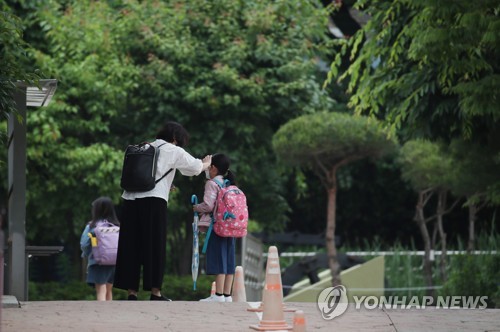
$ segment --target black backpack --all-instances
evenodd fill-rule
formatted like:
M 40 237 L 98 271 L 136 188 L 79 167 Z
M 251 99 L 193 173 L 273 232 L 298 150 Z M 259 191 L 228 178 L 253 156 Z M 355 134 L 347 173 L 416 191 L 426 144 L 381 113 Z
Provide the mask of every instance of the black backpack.
M 174 169 L 171 169 L 163 175 L 160 179 L 156 180 L 155 177 L 157 166 L 157 162 L 160 151 L 160 147 L 166 143 L 161 144 L 160 146 L 156 147 L 149 143 L 145 142 L 137 145 L 130 145 L 126 148 L 123 165 L 120 185 L 122 189 L 132 192 L 143 192 L 152 190 L 156 184 L 172 171 Z

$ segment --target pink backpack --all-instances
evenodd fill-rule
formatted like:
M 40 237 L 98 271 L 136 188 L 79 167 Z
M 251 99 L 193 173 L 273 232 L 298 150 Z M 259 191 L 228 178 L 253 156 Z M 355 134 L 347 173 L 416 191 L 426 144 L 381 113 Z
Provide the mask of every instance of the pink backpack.
M 225 180 L 223 184 L 214 179 L 213 179 L 220 187 L 217 197 L 213 215 L 214 221 L 213 228 L 216 234 L 222 237 L 232 237 L 239 238 L 247 236 L 248 214 L 248 210 L 246 197 L 242 190 L 234 185 L 229 185 L 229 181 Z

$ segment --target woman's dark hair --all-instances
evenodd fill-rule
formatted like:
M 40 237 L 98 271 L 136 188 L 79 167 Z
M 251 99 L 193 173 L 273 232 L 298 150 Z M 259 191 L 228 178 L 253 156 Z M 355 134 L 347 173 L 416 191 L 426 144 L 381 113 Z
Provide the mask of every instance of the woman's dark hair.
M 161 139 L 172 144 L 175 140 L 178 147 L 183 147 L 187 145 L 189 140 L 189 134 L 185 128 L 181 124 L 172 121 L 168 121 L 159 131 L 156 136 L 157 139 Z
M 228 156 L 224 154 L 220 153 L 215 153 L 217 154 L 212 155 L 212 160 L 211 165 L 214 165 L 218 170 L 218 175 L 222 175 L 223 177 L 231 182 L 231 184 L 235 185 L 236 183 L 235 174 L 229 169 L 231 162 Z
M 95 228 L 97 221 L 102 220 L 106 220 L 111 223 L 115 225 L 119 225 L 120 224 L 116 215 L 113 202 L 109 197 L 100 197 L 92 202 L 92 219 L 90 223 L 90 228 Z

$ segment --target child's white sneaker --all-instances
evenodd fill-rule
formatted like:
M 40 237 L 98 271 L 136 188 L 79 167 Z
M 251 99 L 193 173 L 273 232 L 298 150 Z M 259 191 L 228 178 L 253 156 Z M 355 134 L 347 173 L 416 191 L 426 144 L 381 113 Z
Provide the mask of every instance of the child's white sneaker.
M 222 295 L 219 296 L 214 294 L 207 298 L 203 299 L 202 299 L 199 301 L 206 302 L 225 302 L 224 296 Z
M 227 296 L 229 297 L 223 297 L 225 298 L 225 302 L 234 302 L 232 300 L 232 296 Z

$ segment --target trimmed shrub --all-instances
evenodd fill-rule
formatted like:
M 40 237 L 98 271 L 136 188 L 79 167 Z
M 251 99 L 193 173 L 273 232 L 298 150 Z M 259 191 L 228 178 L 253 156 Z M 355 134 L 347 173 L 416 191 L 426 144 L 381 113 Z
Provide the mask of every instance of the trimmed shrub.
M 73 280 L 66 282 L 29 282 L 29 301 L 51 301 L 74 300 L 96 300 L 94 288 L 82 281 Z M 197 301 L 210 295 L 211 285 L 216 276 L 199 275 L 197 282 L 197 291 L 193 290 L 192 276 L 175 276 L 167 275 L 164 279 L 162 294 L 171 299 L 178 301 Z M 124 300 L 128 297 L 126 291 L 114 288 L 113 295 L 114 300 Z M 146 291 L 142 291 L 142 285 L 140 285 L 139 300 L 149 300 L 150 292 Z
M 452 268 L 448 280 L 444 285 L 439 295 L 451 296 L 455 295 L 466 296 L 488 296 L 487 304 L 489 308 L 500 308 L 500 255 L 460 255 L 452 258 L 451 264 Z

